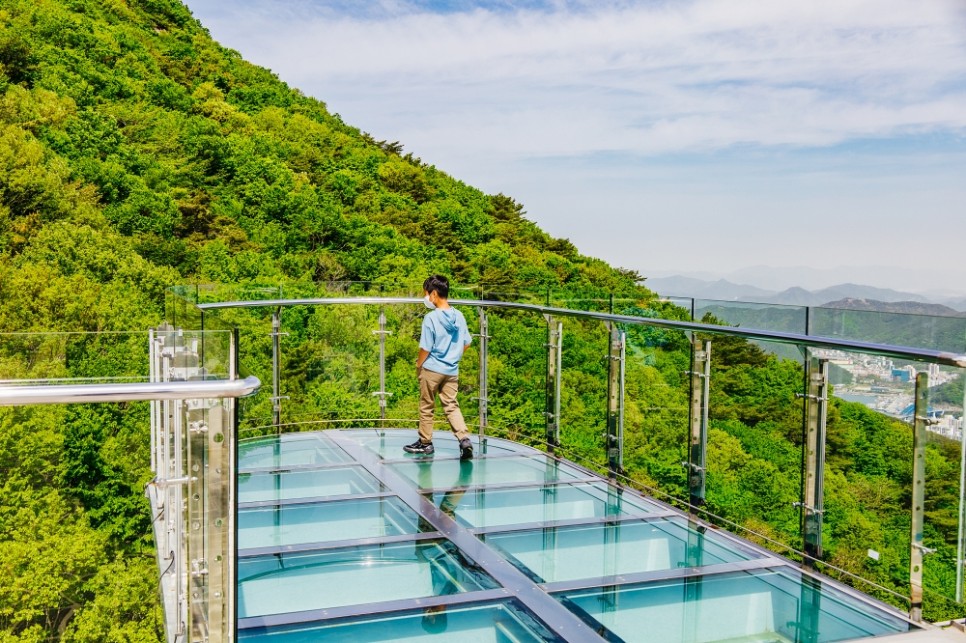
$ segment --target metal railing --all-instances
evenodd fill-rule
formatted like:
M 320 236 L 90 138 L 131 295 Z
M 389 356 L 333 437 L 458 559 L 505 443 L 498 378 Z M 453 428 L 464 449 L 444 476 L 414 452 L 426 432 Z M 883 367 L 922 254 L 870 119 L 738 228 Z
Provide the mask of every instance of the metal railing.
M 236 380 L 234 357 L 230 357 L 229 379 L 209 380 L 195 353 L 190 361 L 184 358 L 195 348 L 185 343 L 183 334 L 170 329 L 150 332 L 151 360 L 150 382 L 107 384 L 64 384 L 6 381 L 0 384 L 0 406 L 107 403 L 147 401 L 151 403 L 151 467 L 154 477 L 145 490 L 151 504 L 168 641 L 233 641 L 235 589 L 234 551 L 236 398 L 253 394 L 261 384 L 255 376 Z M 234 355 L 234 338 L 229 353 Z
M 544 445 L 550 451 L 560 447 L 561 353 L 564 319 L 601 322 L 608 330 L 606 426 L 604 437 L 608 474 L 624 481 L 624 451 L 626 338 L 623 328 L 643 326 L 682 332 L 692 336 L 692 350 L 689 436 L 687 469 L 690 497 L 686 502 L 692 511 L 702 511 L 705 505 L 711 346 L 708 337 L 725 336 L 799 347 L 804 357 L 806 388 L 803 418 L 803 490 L 800 503 L 803 544 L 796 552 L 808 567 L 822 561 L 824 512 L 825 425 L 828 408 L 828 358 L 811 354 L 817 349 L 839 351 L 962 368 L 966 368 L 966 355 L 954 352 L 763 329 L 730 327 L 698 322 L 569 309 L 529 303 L 452 299 L 452 305 L 472 307 L 479 311 L 479 437 L 484 443 L 489 424 L 488 344 L 490 339 L 487 310 L 497 309 L 528 312 L 542 317 L 547 321 L 546 428 Z M 206 314 L 225 309 L 270 309 L 272 318 L 273 426 L 281 431 L 281 348 L 278 339 L 282 334 L 281 312 L 295 306 L 383 306 L 422 304 L 422 299 L 411 297 L 334 297 L 325 298 L 214 302 L 195 304 L 204 326 Z M 912 528 L 909 542 L 910 614 L 918 619 L 921 609 L 924 547 L 922 530 L 924 502 L 919 501 L 910 508 Z M 962 483 L 960 487 L 960 533 L 958 538 L 956 601 L 963 601 L 964 536 L 962 532 L 964 503 Z M 380 416 L 385 418 L 386 370 L 384 345 L 380 350 L 380 402 Z M 928 380 L 923 376 L 916 379 L 916 418 L 927 415 L 927 407 L 920 406 Z M 921 448 L 926 421 L 913 422 L 917 450 Z M 924 471 L 913 462 L 914 483 L 920 492 L 924 484 Z M 378 335 L 383 341 L 387 332 L 384 314 L 380 316 Z M 966 449 L 962 449 L 960 472 L 966 471 Z

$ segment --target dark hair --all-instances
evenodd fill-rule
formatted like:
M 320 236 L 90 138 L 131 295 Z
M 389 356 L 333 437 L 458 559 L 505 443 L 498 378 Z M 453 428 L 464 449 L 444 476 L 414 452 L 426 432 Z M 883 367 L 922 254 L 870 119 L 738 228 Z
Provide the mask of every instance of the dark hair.
M 444 299 L 448 298 L 449 290 L 449 283 L 447 277 L 440 275 L 432 275 L 424 281 L 423 288 L 427 293 L 436 292 L 438 296 Z

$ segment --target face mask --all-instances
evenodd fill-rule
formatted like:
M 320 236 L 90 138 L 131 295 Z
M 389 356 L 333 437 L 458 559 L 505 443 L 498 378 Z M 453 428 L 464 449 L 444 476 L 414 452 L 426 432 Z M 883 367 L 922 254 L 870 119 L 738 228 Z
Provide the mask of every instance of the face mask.
M 427 308 L 432 310 L 436 308 L 436 305 L 430 300 L 429 295 L 425 295 L 424 298 L 424 304 Z

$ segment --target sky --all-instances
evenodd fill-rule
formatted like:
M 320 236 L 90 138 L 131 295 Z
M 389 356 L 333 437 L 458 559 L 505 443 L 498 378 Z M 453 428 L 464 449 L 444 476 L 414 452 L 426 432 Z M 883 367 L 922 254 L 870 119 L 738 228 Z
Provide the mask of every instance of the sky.
M 581 252 L 654 277 L 676 274 L 733 279 L 767 288 L 820 287 L 848 281 L 909 291 L 966 294 L 966 3 L 957 0 L 276 0 L 187 0 L 186 4 L 216 40 L 278 76 L 378 140 L 397 141 L 424 162 L 486 192 L 511 195 L 551 236 L 569 238 Z

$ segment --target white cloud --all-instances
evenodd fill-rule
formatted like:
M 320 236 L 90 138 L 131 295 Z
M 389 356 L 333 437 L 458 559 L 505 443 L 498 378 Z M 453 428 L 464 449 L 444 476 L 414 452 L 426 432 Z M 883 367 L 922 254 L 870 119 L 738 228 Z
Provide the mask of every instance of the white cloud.
M 789 265 L 809 263 L 823 242 L 854 262 L 881 263 L 887 247 L 930 243 L 937 231 L 958 247 L 966 243 L 966 225 L 961 216 L 966 168 L 966 10 L 959 0 L 740 0 L 545 2 L 543 9 L 474 9 L 437 14 L 402 0 L 384 0 L 353 13 L 337 0 L 187 0 L 216 38 L 326 104 L 346 120 L 381 139 L 398 140 L 423 160 L 488 191 L 514 194 L 550 233 L 573 238 L 581 249 L 630 267 L 691 260 L 732 268 L 760 262 L 755 253 Z M 833 153 L 811 162 L 812 153 L 870 139 L 883 145 L 858 157 Z M 959 252 L 930 256 L 943 275 L 959 268 Z M 681 233 L 701 229 L 694 252 L 681 253 Z M 871 230 L 868 212 L 898 224 Z M 943 145 L 907 143 L 915 135 L 943 140 Z M 680 163 L 681 156 L 700 160 L 695 166 Z
M 285 80 L 326 101 L 350 121 L 382 132 L 419 131 L 427 138 L 416 142 L 434 150 L 448 142 L 482 152 L 542 155 L 621 150 L 650 154 L 752 143 L 767 145 L 828 145 L 856 137 L 889 136 L 912 129 L 966 131 L 966 22 L 958 3 L 855 0 L 800 2 L 761 2 L 757 0 L 698 0 L 694 2 L 605 4 L 602 9 L 582 11 L 474 11 L 442 14 L 404 11 L 401 3 L 390 3 L 382 17 L 338 16 L 310 4 L 274 2 L 245 4 L 215 19 L 214 35 L 282 75 Z

